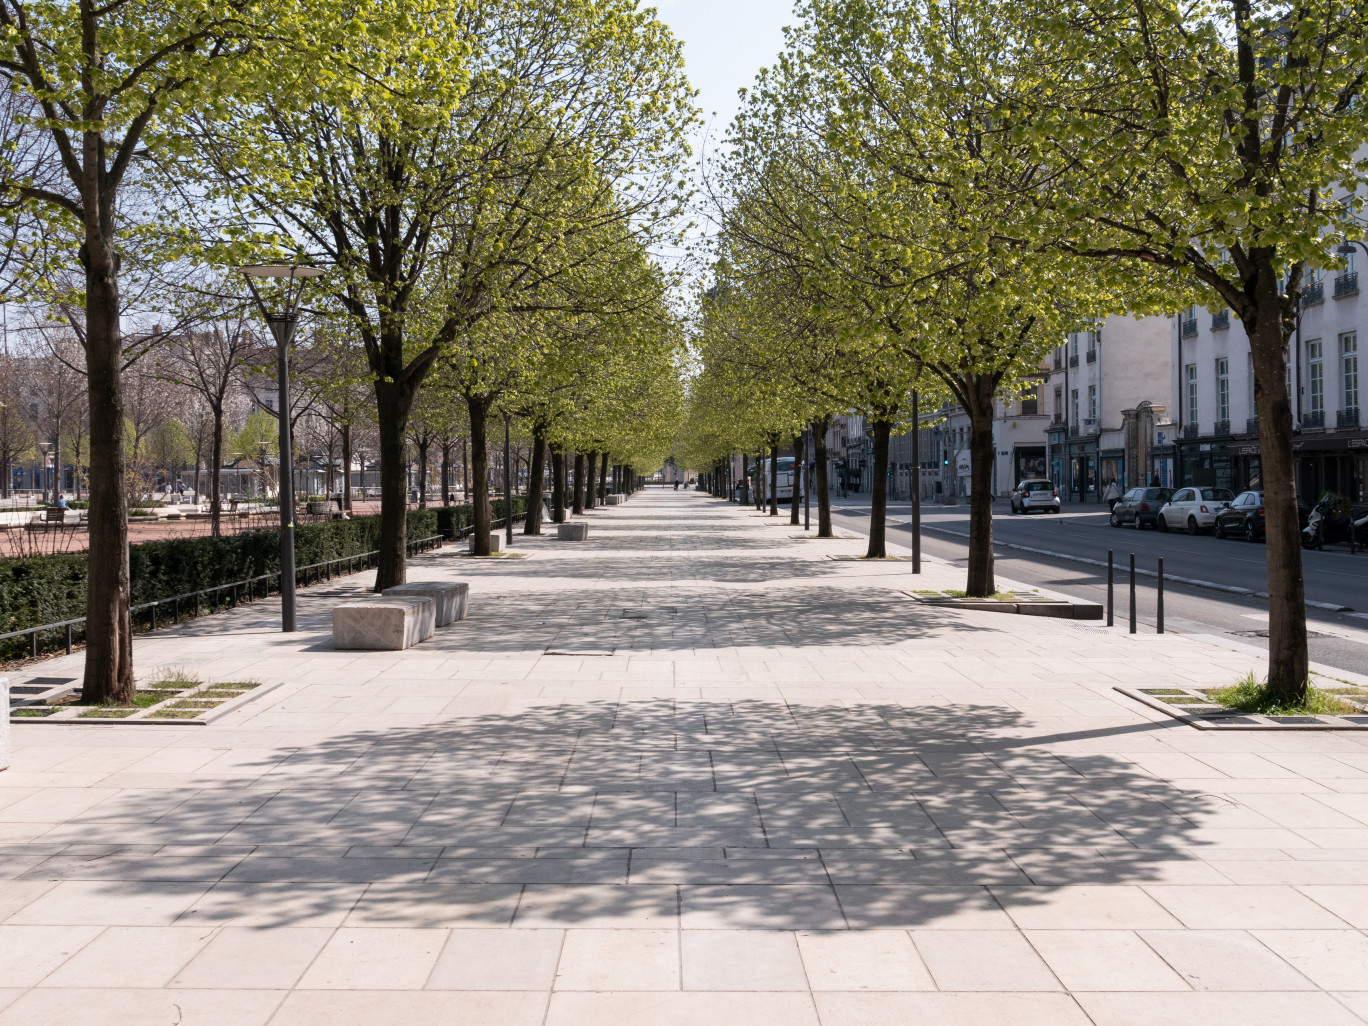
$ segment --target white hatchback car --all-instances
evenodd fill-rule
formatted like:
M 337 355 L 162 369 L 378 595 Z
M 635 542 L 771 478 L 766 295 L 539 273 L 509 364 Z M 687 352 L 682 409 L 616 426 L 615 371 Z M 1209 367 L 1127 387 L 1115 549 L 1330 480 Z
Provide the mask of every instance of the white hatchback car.
M 1197 534 L 1214 527 L 1217 513 L 1233 500 L 1233 492 L 1224 488 L 1191 486 L 1176 490 L 1169 502 L 1159 511 L 1156 524 L 1161 531 L 1186 529 L 1189 534 Z

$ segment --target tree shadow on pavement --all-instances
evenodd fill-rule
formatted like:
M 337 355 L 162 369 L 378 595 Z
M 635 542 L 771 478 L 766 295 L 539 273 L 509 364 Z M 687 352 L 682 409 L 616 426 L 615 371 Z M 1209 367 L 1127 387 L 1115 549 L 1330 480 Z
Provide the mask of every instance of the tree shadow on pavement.
M 1095 753 L 1108 735 L 1157 735 L 1183 727 L 1159 722 L 1039 736 L 1023 714 L 995 705 L 794 705 L 760 701 L 511 701 L 506 711 L 446 715 L 427 725 L 349 732 L 300 747 L 263 747 L 260 731 L 239 739 L 259 747 L 223 751 L 197 770 L 162 780 L 160 788 L 129 789 L 79 814 L 41 840 L 80 843 L 29 868 L 21 880 L 95 880 L 103 897 L 185 902 L 178 922 L 387 925 L 660 926 L 785 929 L 904 928 L 956 924 L 1012 925 L 1005 912 L 1051 901 L 1061 886 L 1218 880 L 1194 850 L 1204 819 L 1229 806 L 1222 798 L 1181 791 L 1120 756 Z

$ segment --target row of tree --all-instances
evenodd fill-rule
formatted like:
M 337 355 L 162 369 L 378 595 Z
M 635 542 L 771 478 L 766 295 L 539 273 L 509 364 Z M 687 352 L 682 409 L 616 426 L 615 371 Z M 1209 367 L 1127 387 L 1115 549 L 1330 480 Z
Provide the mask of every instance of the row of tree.
M 664 457 L 680 400 L 677 367 L 682 335 L 666 302 L 671 279 L 649 254 L 675 233 L 687 196 L 687 135 L 695 117 L 679 44 L 636 0 L 363 0 L 362 4 L 294 0 L 0 0 L 0 73 L 8 82 L 0 183 L 9 230 L 8 293 L 65 320 L 81 344 L 90 430 L 90 549 L 84 697 L 130 701 L 134 687 L 129 596 L 124 437 L 125 370 L 155 348 L 155 338 L 207 318 L 204 309 L 243 309 L 232 266 L 267 262 L 326 266 L 303 297 L 314 328 L 308 353 L 335 368 L 325 396 L 342 424 L 373 420 L 378 441 L 382 529 L 376 588 L 402 583 L 405 572 L 405 449 L 417 417 L 439 438 L 446 419 L 463 415 L 470 440 L 477 552 L 487 552 L 490 517 L 486 456 L 491 430 L 515 415 L 531 428 L 536 452 L 609 454 L 610 464 L 646 466 Z
M 992 402 L 1010 398 L 1064 334 L 1110 312 L 1173 313 L 1193 302 L 1234 311 L 1251 339 L 1268 527 L 1270 687 L 1282 697 L 1297 697 L 1307 682 L 1305 616 L 1292 459 L 1292 419 L 1284 377 L 1288 343 L 1308 269 L 1336 266 L 1344 238 L 1358 239 L 1368 143 L 1368 6 L 1360 0 L 1297 0 L 1273 5 L 1234 0 L 1179 6 L 1163 0 L 1049 0 L 805 0 L 779 60 L 749 90 L 710 177 L 719 226 L 713 279 L 702 300 L 697 335 L 702 367 L 691 385 L 685 445 L 698 466 L 731 452 L 771 451 L 840 410 L 857 410 L 871 422 L 875 457 L 871 557 L 883 556 L 882 514 L 888 434 L 906 421 L 914 395 L 956 402 L 971 419 L 971 540 L 966 591 L 975 596 L 994 592 L 991 506 Z

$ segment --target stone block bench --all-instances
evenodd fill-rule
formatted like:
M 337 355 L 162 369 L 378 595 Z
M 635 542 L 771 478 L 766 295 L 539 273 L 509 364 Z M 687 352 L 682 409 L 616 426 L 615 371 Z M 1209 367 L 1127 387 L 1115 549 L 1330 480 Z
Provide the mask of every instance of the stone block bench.
M 504 531 L 490 531 L 490 553 L 500 553 L 504 551 L 505 540 Z M 473 554 L 475 550 L 475 535 L 471 534 L 469 541 L 469 552 Z
M 557 535 L 559 541 L 582 541 L 587 540 L 588 524 L 583 522 L 569 522 L 557 524 Z
M 386 589 L 382 594 L 386 597 L 414 597 L 431 599 L 435 606 L 435 627 L 442 627 L 456 621 L 465 619 L 467 615 L 469 583 L 431 582 L 410 582 Z
M 345 601 L 333 608 L 333 642 L 336 649 L 387 650 L 403 650 L 431 637 L 435 628 L 436 605 L 431 598 L 416 596 L 386 596 Z
M 606 504 L 611 505 L 615 505 L 620 504 L 624 501 L 624 497 L 619 493 L 614 493 L 606 496 Z

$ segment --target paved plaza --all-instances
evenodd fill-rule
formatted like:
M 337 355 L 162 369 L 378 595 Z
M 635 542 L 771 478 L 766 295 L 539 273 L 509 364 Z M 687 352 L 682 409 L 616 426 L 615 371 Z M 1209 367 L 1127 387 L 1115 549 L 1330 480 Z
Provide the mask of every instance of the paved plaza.
M 281 636 L 269 601 L 143 637 L 135 646 L 140 674 L 181 666 L 213 680 L 285 684 L 209 726 L 16 724 L 14 766 L 0 775 L 0 1026 L 542 1026 L 908 1026 L 1108 1026 L 1350 1024 L 1368 1020 L 1368 733 L 1200 732 L 1131 702 L 1114 685 L 1225 684 L 1262 664 L 1256 650 L 1198 636 L 1131 636 L 1093 624 L 933 608 L 913 602 L 911 589 L 964 587 L 959 566 L 858 561 L 862 540 L 798 540 L 792 527 L 696 493 L 646 490 L 625 505 L 590 511 L 587 543 L 516 537 L 520 559 L 471 560 L 458 545 L 412 560 L 410 579 L 469 580 L 472 615 L 405 653 L 333 651 L 329 608 L 368 587 L 364 574 L 301 591 L 301 633 Z M 79 676 L 78 655 L 42 663 L 33 674 Z

